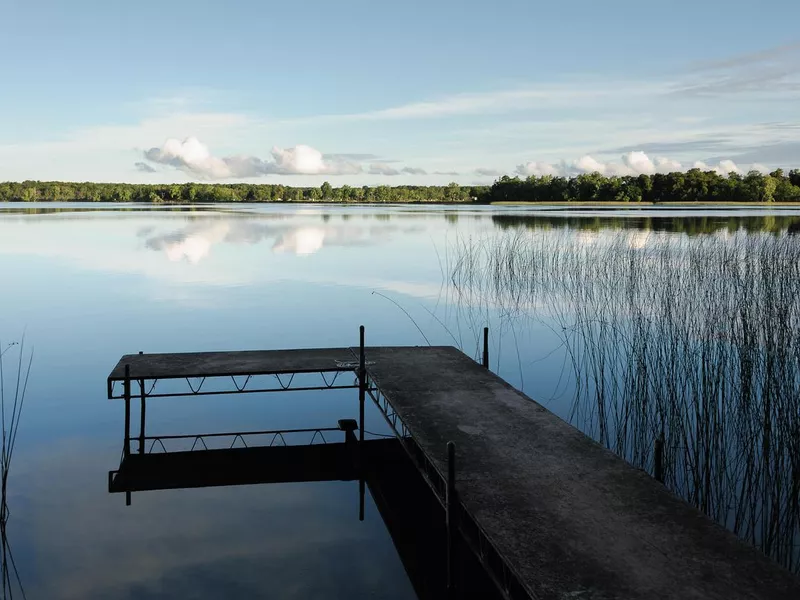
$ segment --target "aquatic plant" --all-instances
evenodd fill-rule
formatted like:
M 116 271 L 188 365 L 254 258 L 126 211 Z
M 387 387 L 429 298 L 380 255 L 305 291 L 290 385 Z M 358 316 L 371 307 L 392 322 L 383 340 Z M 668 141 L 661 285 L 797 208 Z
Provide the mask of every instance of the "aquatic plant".
M 16 588 L 25 599 L 25 592 L 15 564 L 7 534 L 7 525 L 10 515 L 7 499 L 8 495 L 8 480 L 28 384 L 33 358 L 33 351 L 29 353 L 27 364 L 25 360 L 25 342 L 24 337 L 21 342 L 4 345 L 0 342 L 0 422 L 2 426 L 2 446 L 0 454 L 0 536 L 2 540 L 2 564 L 0 568 L 2 572 L 3 598 L 12 598 Z M 14 349 L 18 352 L 14 373 L 7 379 L 4 367 L 4 357 Z M 7 383 L 9 388 L 7 397 Z
M 602 230 L 593 233 L 525 231 L 516 230 L 496 236 L 459 240 L 449 250 L 448 273 L 456 304 L 484 314 L 491 310 L 507 329 L 518 331 L 532 318 L 557 332 L 573 378 L 571 410 L 565 416 L 571 423 L 636 466 L 654 473 L 655 440 L 663 440 L 663 462 L 659 467 L 667 487 L 789 569 L 800 570 L 800 240 L 788 233 L 731 233 L 695 236 Z

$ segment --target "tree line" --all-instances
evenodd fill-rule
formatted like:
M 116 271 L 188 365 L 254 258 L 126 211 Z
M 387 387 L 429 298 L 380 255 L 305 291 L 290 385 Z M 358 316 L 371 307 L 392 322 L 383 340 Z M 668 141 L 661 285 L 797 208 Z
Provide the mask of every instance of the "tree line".
M 29 181 L 0 183 L 0 201 L 54 202 L 63 201 L 171 203 L 288 202 L 398 203 L 543 202 L 690 202 L 800 202 L 800 170 L 794 169 L 785 174 L 780 168 L 767 175 L 753 170 L 745 175 L 734 173 L 723 176 L 716 172 L 692 169 L 687 172 L 631 176 L 605 176 L 599 173 L 581 174 L 571 178 L 549 175 L 525 178 L 502 176 L 490 186 L 462 186 L 454 182 L 444 186 L 332 186 L 327 181 L 318 187 L 293 187 L 280 184 L 208 184 L 196 183 L 156 185 L 150 184 L 51 182 Z
M 687 172 L 631 176 L 604 176 L 599 173 L 582 174 L 571 178 L 546 175 L 541 177 L 532 176 L 525 179 L 505 176 L 496 181 L 489 190 L 485 200 L 491 202 L 525 201 L 530 202 L 559 202 L 572 201 L 595 202 L 698 202 L 703 203 L 724 202 L 728 203 L 745 202 L 800 202 L 800 170 L 795 169 L 786 174 L 780 168 L 767 175 L 755 170 L 743 175 L 733 172 L 723 176 L 716 172 L 692 169 Z
M 55 202 L 61 201 L 112 202 L 181 203 L 276 202 L 304 202 L 403 203 L 423 202 L 436 203 L 461 203 L 474 202 L 486 196 L 489 186 L 461 186 L 455 183 L 444 186 L 349 186 L 333 187 L 328 181 L 317 187 L 292 187 L 279 184 L 207 184 L 195 183 L 159 185 L 114 183 L 90 183 L 25 181 L 0 183 L 0 201 Z

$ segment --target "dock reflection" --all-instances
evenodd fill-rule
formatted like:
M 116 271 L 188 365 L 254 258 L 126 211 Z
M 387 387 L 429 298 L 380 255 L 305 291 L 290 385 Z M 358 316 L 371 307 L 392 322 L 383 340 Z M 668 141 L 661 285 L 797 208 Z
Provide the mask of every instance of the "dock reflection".
M 297 430 L 275 431 L 261 437 L 262 442 L 269 438 L 271 445 L 245 445 L 250 439 L 235 432 L 214 434 L 239 447 L 207 448 L 203 436 L 174 436 L 194 441 L 191 450 L 168 451 L 171 447 L 153 440 L 144 453 L 131 453 L 123 457 L 118 469 L 108 473 L 109 493 L 126 494 L 129 504 L 133 493 L 180 489 L 307 482 L 351 481 L 361 489 L 359 506 L 352 519 L 357 523 L 357 513 L 363 520 L 365 493 L 369 493 L 388 531 L 417 597 L 422 600 L 446 598 L 446 531 L 444 510 L 422 478 L 397 438 L 370 439 L 358 444 L 355 421 L 341 420 L 338 427 L 304 431 L 309 435 L 301 442 Z M 456 552 L 459 598 L 499 598 L 498 592 L 472 553 L 465 549 Z

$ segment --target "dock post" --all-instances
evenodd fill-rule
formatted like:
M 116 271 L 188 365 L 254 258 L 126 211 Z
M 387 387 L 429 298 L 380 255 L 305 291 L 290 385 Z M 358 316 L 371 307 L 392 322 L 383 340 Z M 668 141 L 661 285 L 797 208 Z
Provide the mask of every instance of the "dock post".
M 664 483 L 663 466 L 663 459 L 664 439 L 663 433 L 655 440 L 654 451 L 654 478 L 661 483 Z
M 362 324 L 360 327 L 359 364 L 358 376 L 359 384 L 359 434 L 358 457 L 359 481 L 359 520 L 364 521 L 365 505 L 365 482 L 364 467 L 363 444 L 365 437 L 365 413 L 366 379 L 365 342 L 365 328 Z
M 130 417 L 131 391 L 130 368 L 130 364 L 125 364 L 125 376 L 123 384 L 125 408 L 125 428 L 124 441 L 123 456 L 128 457 L 130 453 Z
M 144 379 L 139 379 L 140 397 L 140 425 L 139 448 L 139 454 L 144 454 L 145 442 L 145 423 L 146 415 L 145 384 Z M 140 351 L 139 354 L 141 355 L 144 353 Z
M 483 366 L 488 369 L 489 367 L 489 328 L 484 326 L 483 335 Z
M 456 519 L 455 476 L 455 444 L 451 441 L 447 443 L 448 471 L 447 475 L 445 504 L 446 516 L 447 544 L 447 598 L 451 600 L 455 599 L 456 587 L 455 564 L 455 548 L 457 525 Z

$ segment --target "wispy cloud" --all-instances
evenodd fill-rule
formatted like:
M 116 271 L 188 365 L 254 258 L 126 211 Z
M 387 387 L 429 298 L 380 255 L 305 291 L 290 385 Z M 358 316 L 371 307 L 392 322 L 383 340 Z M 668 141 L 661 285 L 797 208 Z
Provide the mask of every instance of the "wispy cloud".
M 372 175 L 396 176 L 400 174 L 400 171 L 394 168 L 387 164 L 383 163 L 374 163 L 369 165 L 367 172 Z
M 292 181 L 313 184 L 317 176 L 349 175 L 348 184 L 360 185 L 389 175 L 431 176 L 430 181 L 445 182 L 451 177 L 494 177 L 502 168 L 524 176 L 567 168 L 586 155 L 621 172 L 632 168 L 618 157 L 633 152 L 643 152 L 650 157 L 665 157 L 689 166 L 698 160 L 717 165 L 727 159 L 743 165 L 757 163 L 787 167 L 800 162 L 800 143 L 796 140 L 800 124 L 795 107 L 800 99 L 800 42 L 720 60 L 695 63 L 675 72 L 649 75 L 639 80 L 577 74 L 539 83 L 524 82 L 501 89 L 469 91 L 357 111 L 344 107 L 341 114 L 311 114 L 295 118 L 263 117 L 256 112 L 211 112 L 209 102 L 197 103 L 195 94 L 165 90 L 162 97 L 135 106 L 145 114 L 137 121 L 123 125 L 102 125 L 53 134 L 48 140 L 34 142 L 0 141 L 0 179 L 74 179 L 119 180 L 137 173 L 137 179 L 164 182 L 188 178 L 231 179 L 265 176 L 292 176 Z M 376 153 L 322 153 L 317 148 L 342 148 L 340 140 L 346 140 L 348 149 L 368 148 Z M 262 143 L 265 135 L 274 135 L 281 145 L 271 149 Z M 764 119 L 766 105 L 771 123 L 757 123 L 755 119 Z M 219 95 L 212 106 L 221 107 L 225 98 Z M 297 140 L 307 140 L 309 145 L 292 145 Z M 169 143 L 152 146 L 168 137 Z
M 144 162 L 137 162 L 133 165 L 137 171 L 145 173 L 155 173 L 156 169 Z
M 737 56 L 722 60 L 701 62 L 696 64 L 688 70 L 688 78 L 675 86 L 674 93 L 689 96 L 713 96 L 749 93 L 767 96 L 800 96 L 800 43 L 795 43 Z
M 400 120 L 408 120 L 442 118 L 468 115 L 505 113 L 518 110 L 557 108 L 595 104 L 601 101 L 617 98 L 650 95 L 669 90 L 662 82 L 611 82 L 597 81 L 539 85 L 534 87 L 456 94 L 430 100 L 413 102 L 391 107 L 357 113 L 327 114 L 283 120 L 282 124 Z
M 746 53 L 720 60 L 704 61 L 698 61 L 689 67 L 688 71 L 700 72 L 734 68 L 757 64 L 778 59 L 783 59 L 785 56 L 797 54 L 800 50 L 800 41 L 795 43 L 787 44 L 754 52 Z
M 404 167 L 401 171 L 402 173 L 412 175 L 427 175 L 427 171 L 424 169 L 416 167 Z
M 367 153 L 327 153 L 322 155 L 325 160 L 336 161 L 364 161 L 381 159 L 381 157 L 375 154 Z M 382 159 L 383 162 L 394 162 L 383 159 Z

